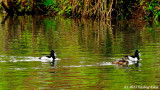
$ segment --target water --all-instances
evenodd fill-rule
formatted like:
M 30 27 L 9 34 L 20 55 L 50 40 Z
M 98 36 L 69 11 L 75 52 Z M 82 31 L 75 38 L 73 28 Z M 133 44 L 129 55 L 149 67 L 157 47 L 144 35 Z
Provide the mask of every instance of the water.
M 60 17 L 50 18 L 52 17 L 32 16 L 22 16 L 5 19 L 7 21 L 3 21 L 4 17 L 3 15 L 0 15 L 0 22 L 4 22 L 0 26 L 0 83 L 0 89 L 11 90 L 20 90 L 18 89 L 27 90 L 64 90 L 69 89 L 73 90 L 77 89 L 84 90 L 91 89 L 95 90 L 100 89 L 109 90 L 140 89 L 159 89 L 160 81 L 160 56 L 160 23 L 158 22 L 151 24 L 147 22 L 139 21 L 123 21 L 115 22 L 99 20 L 87 19 L 71 19 Z M 125 55 L 132 55 L 137 48 L 143 56 L 139 57 L 142 59 L 138 65 L 130 65 L 125 67 L 111 64 L 112 61 L 122 58 Z M 57 55 L 57 59 L 56 59 L 54 64 L 49 62 L 44 61 L 39 59 L 39 57 L 49 54 L 52 49 L 54 49 Z

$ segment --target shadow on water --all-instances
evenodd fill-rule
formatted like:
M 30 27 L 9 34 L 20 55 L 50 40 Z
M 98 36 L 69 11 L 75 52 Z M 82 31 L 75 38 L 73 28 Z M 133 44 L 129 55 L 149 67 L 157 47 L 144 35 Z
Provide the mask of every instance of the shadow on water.
M 11 89 L 78 89 L 114 89 L 112 90 L 126 89 L 125 86 L 131 86 L 129 85 L 138 86 L 138 85 L 147 87 L 155 86 L 159 86 L 160 79 L 159 74 L 159 70 L 160 60 L 159 56 L 160 52 L 159 49 L 160 44 L 159 42 L 160 38 L 159 34 L 160 34 L 159 22 L 153 23 L 151 27 L 147 22 L 135 20 L 123 21 L 108 21 L 104 20 L 82 19 L 71 19 L 59 17 L 55 17 L 31 16 L 22 16 L 14 18 L 9 17 L 4 19 L 0 15 L 0 19 L 3 24 L 0 25 L 0 61 L 0 65 L 1 79 L 0 88 Z M 142 60 L 138 63 L 123 67 L 111 64 L 112 61 L 122 58 L 125 55 L 132 55 L 136 49 L 140 49 L 142 56 L 141 55 Z M 48 54 L 50 50 L 54 49 L 57 54 L 57 58 L 60 58 L 60 60 L 56 60 L 52 62 L 47 63 L 39 60 L 38 57 Z

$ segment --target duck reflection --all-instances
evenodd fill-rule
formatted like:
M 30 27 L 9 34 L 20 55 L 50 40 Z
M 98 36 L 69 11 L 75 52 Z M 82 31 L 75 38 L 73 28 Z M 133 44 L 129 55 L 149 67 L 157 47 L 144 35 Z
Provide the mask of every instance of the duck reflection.
M 134 64 L 136 68 L 137 67 L 141 66 L 141 64 L 138 60 L 138 62 Z
M 51 67 L 52 66 L 55 66 L 55 60 L 54 58 L 52 62 L 50 62 Z

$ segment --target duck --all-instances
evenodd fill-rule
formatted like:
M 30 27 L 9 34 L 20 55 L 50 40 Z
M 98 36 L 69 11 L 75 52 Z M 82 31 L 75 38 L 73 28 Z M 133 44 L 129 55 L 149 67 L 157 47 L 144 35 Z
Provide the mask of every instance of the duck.
M 127 55 L 123 57 L 128 59 L 128 61 L 137 62 L 141 59 L 140 58 L 139 55 L 140 57 L 140 52 L 137 50 L 136 50 L 134 55 L 130 56 Z
M 50 53 L 50 55 L 46 56 L 39 57 L 39 59 L 40 59 L 47 62 L 54 62 L 56 58 L 56 55 L 54 50 L 51 50 Z
M 112 62 L 112 64 L 125 65 L 132 64 L 139 61 L 140 59 L 139 55 L 140 57 L 140 52 L 137 50 L 136 50 L 134 55 L 130 56 L 127 55 L 122 58 L 123 59 L 117 60 Z
M 124 65 L 122 66 L 124 66 L 129 64 L 129 60 L 128 62 L 126 57 L 125 57 L 119 60 L 113 61 L 112 64 Z

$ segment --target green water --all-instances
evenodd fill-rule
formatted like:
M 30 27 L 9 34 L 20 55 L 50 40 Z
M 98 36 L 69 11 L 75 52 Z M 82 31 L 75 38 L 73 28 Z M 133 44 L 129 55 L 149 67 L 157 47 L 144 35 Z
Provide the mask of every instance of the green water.
M 115 22 L 99 20 L 85 19 L 70 19 L 59 17 L 52 18 L 48 17 L 32 16 L 20 16 L 18 17 L 8 18 L 4 23 L 0 25 L 0 89 L 3 90 L 64 90 L 69 89 L 73 90 L 77 89 L 82 90 L 89 90 L 87 89 L 96 90 L 126 90 L 149 89 L 160 89 L 160 32 L 160 23 L 156 22 L 151 25 L 147 22 L 137 21 L 123 21 Z M 132 55 L 137 48 L 140 51 L 142 56 L 140 58 L 142 59 L 138 65 L 129 65 L 128 67 L 124 67 L 115 65 L 111 65 L 110 62 L 121 58 L 125 55 Z M 58 60 L 55 61 L 54 66 L 47 62 L 43 62 L 37 58 L 49 54 L 52 49 L 56 52 Z M 0 15 L 0 22 L 2 22 L 5 16 Z

